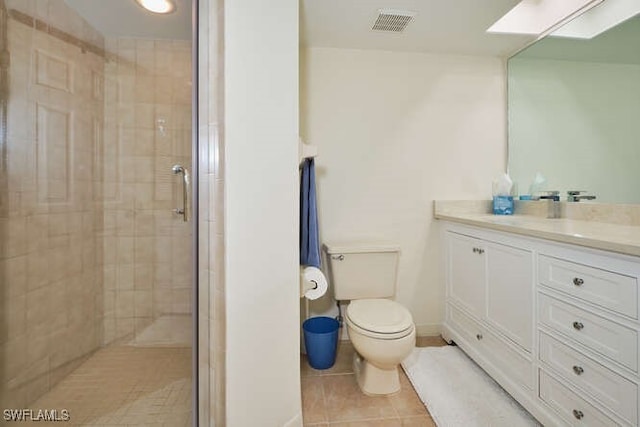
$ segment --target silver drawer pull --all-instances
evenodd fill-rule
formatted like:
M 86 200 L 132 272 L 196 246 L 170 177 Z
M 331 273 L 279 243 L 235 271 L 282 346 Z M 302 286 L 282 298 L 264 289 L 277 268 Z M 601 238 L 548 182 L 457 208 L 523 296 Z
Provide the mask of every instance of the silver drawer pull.
M 331 259 L 341 261 L 343 261 L 345 257 L 343 256 L 345 255 L 341 254 L 339 255 L 333 255 L 332 254 Z
M 478 248 L 474 247 L 473 246 L 472 251 L 473 253 L 477 253 L 478 252 Z
M 580 366 L 574 365 L 572 369 L 576 375 L 581 375 L 584 371 L 585 370 L 581 367 Z
M 482 254 L 486 251 L 483 249 L 479 248 L 478 251 L 479 254 Z
M 477 334 L 476 336 L 477 340 L 481 340 L 483 339 L 483 335 L 481 334 Z
M 578 330 L 578 331 L 583 329 L 584 327 L 583 323 L 576 321 L 574 321 L 573 324 L 572 323 L 574 329 Z
M 575 418 L 579 420 L 583 418 L 584 417 L 584 413 L 582 411 L 574 409 L 572 412 Z
M 580 278 L 576 277 L 574 278 L 573 279 L 573 284 L 576 286 L 580 286 L 584 284 L 584 280 Z

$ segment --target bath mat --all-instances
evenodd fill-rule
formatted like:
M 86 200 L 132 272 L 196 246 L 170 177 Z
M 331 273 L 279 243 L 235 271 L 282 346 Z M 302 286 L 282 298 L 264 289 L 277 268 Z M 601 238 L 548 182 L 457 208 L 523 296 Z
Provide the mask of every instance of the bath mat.
M 402 366 L 424 404 L 439 427 L 509 427 L 540 426 L 538 422 L 461 350 L 455 346 L 435 347 L 416 348 L 408 358 L 403 361 Z

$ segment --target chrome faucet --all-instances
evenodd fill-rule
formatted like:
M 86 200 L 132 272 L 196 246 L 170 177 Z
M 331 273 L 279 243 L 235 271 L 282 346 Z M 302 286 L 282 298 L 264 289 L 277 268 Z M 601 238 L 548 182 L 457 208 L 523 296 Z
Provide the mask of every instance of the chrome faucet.
M 583 191 L 573 190 L 566 191 L 568 196 L 567 199 L 568 202 L 578 202 L 582 200 L 595 200 L 597 196 L 593 195 L 582 195 L 580 194 L 585 192 Z
M 540 200 L 549 199 L 547 200 L 558 201 L 560 200 L 560 191 L 554 190 L 550 190 L 552 191 L 543 191 L 541 195 L 539 197 Z
M 547 218 L 561 218 L 560 191 L 552 190 L 553 191 L 548 191 L 542 192 L 545 194 L 540 195 L 539 200 L 547 200 L 548 205 L 547 210 Z

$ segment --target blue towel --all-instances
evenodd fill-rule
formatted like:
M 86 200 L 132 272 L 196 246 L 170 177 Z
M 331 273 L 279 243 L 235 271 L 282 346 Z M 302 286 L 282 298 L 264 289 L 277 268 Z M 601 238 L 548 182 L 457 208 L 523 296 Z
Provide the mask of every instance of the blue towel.
M 302 167 L 301 175 L 300 198 L 300 265 L 320 268 L 321 261 L 320 256 L 317 212 L 314 159 L 306 159 Z

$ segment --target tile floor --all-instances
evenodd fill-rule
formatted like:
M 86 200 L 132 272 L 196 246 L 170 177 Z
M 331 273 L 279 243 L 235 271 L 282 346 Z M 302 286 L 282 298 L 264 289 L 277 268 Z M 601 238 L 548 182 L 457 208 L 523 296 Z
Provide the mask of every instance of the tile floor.
M 120 346 L 100 349 L 82 365 L 29 407 L 33 409 L 68 409 L 72 419 L 66 425 L 109 426 L 149 426 L 188 427 L 191 423 L 191 349 L 187 347 L 170 347 L 156 348 Z M 354 350 L 350 343 L 344 342 L 339 345 L 336 363 L 331 369 L 319 371 L 311 368 L 303 355 L 301 363 L 302 394 L 304 425 L 322 427 L 393 427 L 397 426 L 416 427 L 435 427 L 436 426 L 405 375 L 401 370 L 401 391 L 393 396 L 373 397 L 362 394 L 357 386 L 351 364 Z M 447 345 L 440 337 L 417 338 L 418 347 Z M 61 423 L 36 422 L 30 423 L 21 422 L 20 425 L 60 425 Z
M 304 426 L 327 427 L 393 427 L 397 426 L 416 427 L 432 427 L 436 426 L 405 374 L 401 369 L 401 391 L 393 396 L 376 397 L 366 396 L 359 390 L 351 364 L 354 350 L 349 342 L 344 342 L 339 345 L 335 366 L 326 370 L 316 370 L 310 367 L 304 355 L 301 359 L 301 373 Z M 419 337 L 416 345 L 420 347 L 447 345 L 440 337 Z
M 70 422 L 20 422 L 15 424 L 40 426 L 51 425 L 128 426 L 151 426 L 186 427 L 191 425 L 191 347 L 172 347 L 156 348 L 125 346 L 101 348 L 82 365 L 29 407 L 33 409 L 68 409 L 70 416 Z

